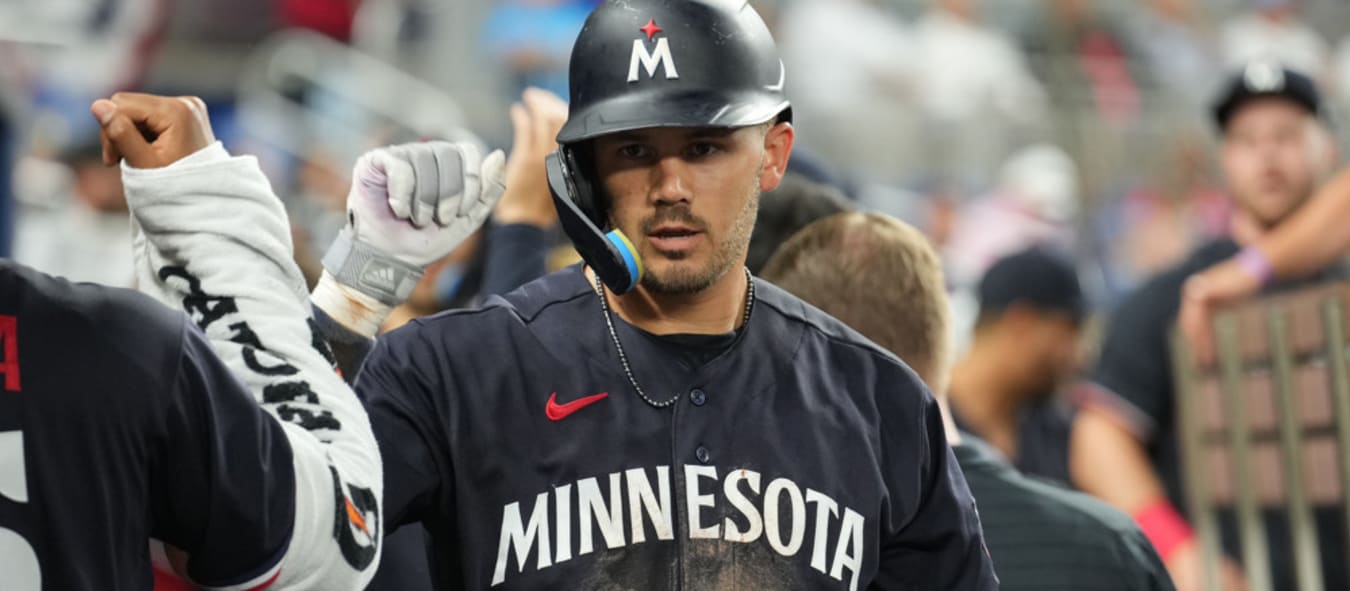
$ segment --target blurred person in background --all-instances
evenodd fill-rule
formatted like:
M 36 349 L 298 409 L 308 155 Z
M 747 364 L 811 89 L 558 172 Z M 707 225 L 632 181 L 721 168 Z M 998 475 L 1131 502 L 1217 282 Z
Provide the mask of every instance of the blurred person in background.
M 14 227 L 14 197 L 13 182 L 15 129 L 9 115 L 4 107 L 3 101 L 0 101 L 0 258 L 11 257 Z
M 558 95 L 567 94 L 567 66 L 573 43 L 595 2 L 584 0 L 502 0 L 496 4 L 483 27 L 483 41 L 491 56 L 504 64 L 510 79 L 509 95 L 514 95 L 528 87 L 538 87 Z
M 1211 355 L 1214 345 L 1209 316 L 1216 308 L 1254 295 L 1281 282 L 1298 281 L 1319 275 L 1329 266 L 1340 264 L 1350 251 L 1350 231 L 1346 230 L 1346 220 L 1350 218 L 1350 169 L 1344 169 L 1313 196 L 1306 207 L 1301 208 L 1278 226 L 1249 244 L 1238 254 L 1191 276 L 1184 286 L 1182 309 L 1179 315 L 1179 324 L 1193 349 Z
M 1222 134 L 1221 161 L 1234 206 L 1229 235 L 1196 249 L 1185 261 L 1153 278 L 1126 299 L 1109 323 L 1098 362 L 1076 394 L 1080 407 L 1072 434 L 1070 465 L 1075 484 L 1135 517 L 1163 557 L 1179 590 L 1201 589 L 1203 573 L 1199 545 L 1179 507 L 1185 506 L 1176 423 L 1169 335 L 1182 301 L 1183 282 L 1192 274 L 1237 254 L 1241 246 L 1253 243 L 1304 205 L 1334 165 L 1336 151 L 1321 117 L 1322 99 L 1312 78 L 1265 60 L 1254 62 L 1235 74 L 1215 105 L 1214 117 Z M 1347 589 L 1344 565 L 1336 566 L 1346 547 L 1334 525 L 1342 522 L 1336 511 L 1317 510 L 1322 555 L 1327 588 Z M 1289 544 L 1271 539 L 1273 578 L 1279 588 L 1292 588 L 1293 575 Z M 1231 559 L 1224 559 L 1223 589 L 1243 589 L 1242 575 Z M 1283 511 L 1267 511 L 1271 536 L 1288 532 Z M 1232 527 L 1223 527 L 1225 552 L 1236 557 L 1236 533 Z M 1232 525 L 1232 510 L 1221 511 L 1220 525 Z
M 970 347 L 954 366 L 949 393 L 953 418 L 960 429 L 980 436 L 1021 472 L 1068 484 L 1068 440 L 1072 420 L 1070 409 L 1057 394 L 1080 370 L 1079 339 L 1087 307 L 1074 265 L 1068 259 L 1041 248 L 1030 248 L 997 261 L 987 272 L 978 286 L 979 313 Z
M 95 136 L 64 150 L 57 164 L 32 158 L 25 160 L 21 182 L 20 207 L 17 213 L 13 257 L 16 261 L 73 281 L 87 281 L 115 287 L 132 287 L 134 282 L 131 227 L 119 169 L 104 166 L 101 146 Z
M 1021 149 L 1006 160 L 999 171 L 995 187 L 989 193 L 974 200 L 959 210 L 950 239 L 942 246 L 949 284 L 960 287 L 972 287 L 993 263 L 1005 256 L 1034 245 L 1043 244 L 1066 250 L 1072 249 L 1075 238 L 1074 226 L 1079 212 L 1079 182 L 1076 163 L 1062 150 L 1049 144 L 1037 144 Z
M 949 379 L 950 361 L 944 281 L 938 256 L 919 230 L 881 214 L 841 213 L 813 223 L 786 242 L 767 264 L 764 277 L 839 319 L 905 361 L 937 395 L 955 457 L 968 480 L 979 507 L 989 551 L 1004 591 L 1125 591 L 1166 591 L 1172 589 L 1165 568 L 1137 526 L 1125 515 L 1098 500 L 1023 476 L 978 436 L 957 428 L 945 396 Z M 950 377 L 955 386 L 962 378 Z
M 896 13 L 878 0 L 798 0 L 785 6 L 775 34 L 780 41 L 787 78 L 806 147 L 811 148 L 845 176 L 890 182 L 902 182 L 915 166 L 913 160 L 919 149 L 917 141 L 917 119 L 914 113 L 912 32 Z
M 1341 112 L 1350 112 L 1350 33 L 1341 38 L 1336 48 L 1333 56 L 1331 66 L 1332 70 L 1330 83 L 1334 85 L 1340 104 Z
M 992 264 L 1004 257 L 1033 246 L 1043 246 L 1067 253 L 1074 248 L 1077 234 L 1075 227 L 1079 213 L 1079 181 L 1076 163 L 1062 150 L 1050 144 L 1037 144 L 1019 150 L 1006 161 L 999 172 L 995 187 L 988 193 L 962 206 L 948 206 L 949 200 L 936 200 L 929 233 L 941 250 L 950 288 L 956 351 L 965 351 L 979 314 L 975 291 L 978 282 Z
M 352 39 L 353 25 L 361 0 L 276 0 L 277 16 L 284 27 L 308 29 L 321 33 L 335 40 L 345 43 Z
M 336 236 L 345 222 L 346 214 L 345 202 L 349 181 L 339 170 L 336 157 L 319 146 L 315 146 L 296 162 L 295 178 L 296 186 L 291 198 L 286 203 L 293 230 L 295 257 L 309 285 L 314 285 L 322 271 L 319 257 Z
M 1132 46 L 1138 47 L 1152 78 L 1168 99 L 1180 101 L 1180 107 L 1192 112 L 1203 105 L 1212 97 L 1221 79 L 1221 63 L 1217 32 L 1195 0 L 1147 0 L 1142 7 L 1130 14 Z
M 98 132 L 89 128 L 87 110 L 90 99 L 143 84 L 163 39 L 173 8 L 169 0 L 118 0 L 105 2 L 8 2 L 0 10 L 0 39 L 11 43 L 0 42 L 0 256 L 12 256 L 19 240 L 21 210 L 32 210 L 19 200 L 26 198 L 15 185 L 25 183 L 16 167 L 29 151 L 28 136 L 34 135 L 33 154 L 43 159 L 56 159 L 61 146 L 71 146 Z M 130 261 L 124 265 L 128 273 L 111 284 L 124 285 L 130 281 Z M 45 123 L 38 134 L 32 131 L 39 121 Z
M 836 189 L 813 181 L 795 173 L 790 172 L 785 175 L 779 187 L 762 195 L 747 252 L 746 267 L 754 274 L 759 275 L 775 251 L 800 230 L 816 221 L 841 212 L 851 211 L 856 208 Z
M 1076 157 L 1085 195 L 1095 195 L 1132 174 L 1122 163 L 1129 162 L 1131 145 L 1141 131 L 1139 124 L 1143 101 L 1140 85 L 1146 74 L 1137 70 L 1138 48 L 1132 46 L 1121 21 L 1111 10 L 1121 5 L 1098 0 L 1048 0 L 1041 19 L 1031 25 L 1025 41 L 1036 71 L 1050 92 L 1051 108 L 1055 113 L 1050 136 L 1055 143 Z
M 1143 281 L 1183 260 L 1195 248 L 1227 233 L 1231 216 L 1231 203 L 1211 161 L 1212 142 L 1198 130 L 1183 127 L 1164 135 L 1160 145 L 1138 169 L 1139 177 L 1120 197 L 1104 204 L 1095 212 L 1091 230 L 1086 236 L 1093 251 L 1101 254 L 1104 300 L 1098 303 L 1110 309 Z
M 1045 124 L 1048 105 L 1045 91 L 1033 76 L 1023 52 L 1007 35 L 984 24 L 976 0 L 931 0 L 930 7 L 913 27 L 913 85 L 924 126 L 925 150 L 919 154 L 930 174 L 934 171 L 957 186 L 984 185 L 990 172 L 1007 153 L 1013 140 Z
M 1298 17 L 1300 0 L 1250 0 L 1251 10 L 1227 21 L 1222 28 L 1221 47 L 1226 67 L 1237 68 L 1255 60 L 1273 59 L 1291 69 L 1305 73 L 1319 82 L 1326 82 L 1330 74 L 1330 47 L 1323 36 Z
M 1050 0 L 1045 18 L 1032 27 L 1028 41 L 1040 74 L 1050 88 L 1055 109 L 1075 109 L 1071 113 L 1088 107 L 1091 113 L 1114 125 L 1122 126 L 1133 122 L 1139 114 L 1140 104 L 1139 74 L 1133 71 L 1131 62 L 1138 52 L 1131 44 L 1121 25 L 1109 9 L 1110 5 L 1094 0 Z M 1059 125 L 1078 125 L 1072 118 L 1061 116 Z

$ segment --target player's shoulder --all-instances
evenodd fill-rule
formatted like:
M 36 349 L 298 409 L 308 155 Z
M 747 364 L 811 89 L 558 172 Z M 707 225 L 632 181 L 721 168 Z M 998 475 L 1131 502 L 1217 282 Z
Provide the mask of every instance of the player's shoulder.
M 1179 308 L 1181 292 L 1186 281 L 1189 277 L 1236 254 L 1240 248 L 1232 240 L 1224 238 L 1215 240 L 1203 245 L 1195 250 L 1185 259 L 1153 275 L 1127 296 L 1120 307 L 1119 314 L 1126 316 L 1137 316 L 1148 314 L 1170 317 Z
M 883 365 L 905 367 L 904 363 L 893 354 L 873 342 L 852 328 L 809 303 L 802 300 L 770 282 L 756 278 L 757 310 L 760 306 L 769 314 L 773 315 L 776 322 L 795 329 L 801 334 L 797 344 L 797 355 L 801 354 L 803 348 L 816 347 L 827 349 L 837 355 L 852 356 Z
M 502 328 L 511 327 L 547 331 L 551 325 L 576 321 L 578 309 L 592 303 L 595 294 L 590 289 L 579 264 L 544 276 L 528 283 L 507 294 L 491 296 L 478 307 L 445 311 L 410 321 L 407 325 L 384 336 L 380 340 L 392 343 L 412 339 L 452 346 L 456 343 L 471 343 L 481 349 L 486 339 L 509 336 L 511 332 Z M 475 335 L 474 339 L 461 338 L 467 334 Z
M 147 388 L 157 388 L 176 373 L 181 361 L 187 322 L 187 316 L 133 290 L 70 281 L 42 273 L 7 260 L 0 260 L 0 314 L 17 316 L 16 328 L 25 361 L 46 387 L 64 394 L 99 384 L 106 389 L 121 389 L 127 392 L 142 392 Z
M 1052 483 L 1023 475 L 1006 462 L 984 442 L 968 434 L 963 434 L 962 442 L 952 448 L 980 508 L 986 531 L 992 542 L 998 543 L 1000 534 L 1011 534 L 1023 541 L 1034 530 L 1044 544 L 1067 548 L 1076 548 L 1078 552 L 1119 555 L 1118 548 L 1133 545 L 1142 548 L 1147 546 L 1146 539 L 1130 517 L 1101 501 L 1085 494 L 1069 490 Z
M 145 350 L 158 344 L 176 349 L 181 340 L 186 316 L 180 312 L 163 305 L 146 295 L 132 290 L 89 283 L 72 282 L 60 277 L 52 276 L 6 259 L 0 259 L 0 296 L 5 310 L 22 317 L 30 317 L 43 325 L 42 337 L 63 341 L 73 348 L 88 345 L 98 347 L 125 345 L 125 350 Z

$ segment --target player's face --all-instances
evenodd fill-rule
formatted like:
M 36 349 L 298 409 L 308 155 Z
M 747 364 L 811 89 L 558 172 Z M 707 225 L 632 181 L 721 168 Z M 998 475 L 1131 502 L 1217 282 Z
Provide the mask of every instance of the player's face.
M 784 172 L 792 141 L 792 126 L 783 123 L 770 128 L 710 129 L 670 128 L 649 129 L 603 136 L 594 141 L 596 167 L 610 201 L 611 224 L 625 233 L 638 249 L 646 270 L 643 287 L 655 293 L 695 293 L 708 288 L 734 268 L 743 265 L 758 206 L 759 193 L 776 188 Z
M 1039 396 L 1053 395 L 1061 385 L 1075 376 L 1081 367 L 1081 350 L 1079 346 L 1079 324 L 1064 313 L 1041 313 L 1034 327 L 1027 335 L 1026 342 L 1036 358 L 1035 362 L 1029 365 L 1036 368 L 1028 386 L 1029 393 Z
M 1299 207 L 1311 194 L 1330 161 L 1329 145 L 1315 119 L 1295 103 L 1282 99 L 1271 98 L 1254 101 L 1241 107 L 1230 120 L 1223 143 L 1222 160 L 1227 180 L 1237 206 L 1249 214 L 1264 227 L 1270 227 L 1278 223 Z

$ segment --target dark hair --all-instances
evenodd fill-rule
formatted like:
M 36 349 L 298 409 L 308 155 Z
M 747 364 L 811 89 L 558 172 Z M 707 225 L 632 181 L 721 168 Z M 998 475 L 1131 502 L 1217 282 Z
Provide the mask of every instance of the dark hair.
M 935 393 L 945 390 L 949 362 L 948 307 L 940 259 L 922 232 L 890 216 L 873 213 L 843 213 L 815 222 L 788 240 L 766 265 L 763 277 L 852 327 L 911 366 Z
M 761 196 L 756 222 L 748 249 L 746 265 L 752 273 L 758 275 L 775 251 L 794 234 L 812 222 L 840 212 L 852 211 L 853 207 L 845 196 L 837 190 L 825 185 L 819 184 L 795 173 L 787 173 L 778 188 Z

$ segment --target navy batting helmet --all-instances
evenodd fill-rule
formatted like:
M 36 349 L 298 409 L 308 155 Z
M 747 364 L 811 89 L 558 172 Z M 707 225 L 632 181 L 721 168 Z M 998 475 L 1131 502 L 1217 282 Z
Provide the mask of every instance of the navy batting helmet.
M 791 107 L 784 93 L 785 71 L 767 26 L 746 0 L 609 0 L 592 12 L 576 42 L 571 56 L 569 118 L 557 138 L 560 149 L 548 158 L 549 180 L 562 226 L 586 262 L 615 293 L 623 293 L 638 285 L 643 269 L 635 248 L 618 230 L 607 233 L 608 215 L 584 143 L 596 137 L 617 132 L 660 127 L 700 127 L 735 128 L 791 119 Z

